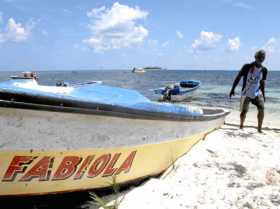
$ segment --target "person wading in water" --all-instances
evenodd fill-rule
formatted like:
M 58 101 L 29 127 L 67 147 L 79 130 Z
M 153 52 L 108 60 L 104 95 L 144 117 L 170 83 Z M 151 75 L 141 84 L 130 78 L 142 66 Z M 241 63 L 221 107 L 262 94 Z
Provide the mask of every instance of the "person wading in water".
M 268 69 L 262 65 L 265 59 L 265 50 L 260 50 L 255 53 L 255 61 L 249 64 L 245 64 L 239 72 L 234 81 L 229 95 L 230 98 L 235 95 L 235 88 L 238 84 L 241 78 L 243 77 L 243 82 L 241 95 L 240 106 L 240 112 L 241 110 L 240 119 L 240 129 L 244 128 L 243 127 L 247 112 L 248 112 L 250 102 L 256 106 L 258 110 L 258 116 L 257 114 L 258 122 L 258 132 L 262 133 L 262 125 L 264 117 L 264 113 L 265 91 L 265 83 L 267 76 Z

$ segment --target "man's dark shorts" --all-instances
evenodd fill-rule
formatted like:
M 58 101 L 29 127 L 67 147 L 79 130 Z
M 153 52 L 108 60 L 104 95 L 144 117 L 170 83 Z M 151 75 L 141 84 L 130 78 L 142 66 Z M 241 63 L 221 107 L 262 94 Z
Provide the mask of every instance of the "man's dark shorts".
M 253 98 L 247 97 L 241 97 L 240 111 L 243 112 L 248 112 L 249 108 L 249 106 L 250 102 L 256 106 L 259 112 L 260 111 L 264 111 L 264 99 L 262 95 L 260 95 L 256 97 L 252 99 Z

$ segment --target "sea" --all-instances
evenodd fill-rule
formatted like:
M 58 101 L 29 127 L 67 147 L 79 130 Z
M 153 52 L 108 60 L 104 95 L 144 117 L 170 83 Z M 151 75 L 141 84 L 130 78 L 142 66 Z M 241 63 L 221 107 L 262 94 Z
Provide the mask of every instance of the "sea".
M 184 103 L 188 105 L 201 106 L 214 106 L 237 110 L 239 109 L 239 104 L 242 79 L 239 86 L 236 89 L 236 96 L 230 99 L 228 95 L 234 79 L 238 73 L 237 71 L 221 70 L 169 70 L 151 71 L 141 74 L 133 73 L 129 70 L 73 70 L 71 71 L 41 71 L 37 72 L 39 79 L 39 83 L 43 85 L 54 85 L 59 81 L 67 82 L 71 84 L 84 83 L 95 80 L 101 81 L 106 85 L 121 87 L 136 90 L 152 100 L 156 100 L 153 89 L 176 83 L 182 80 L 198 80 L 202 83 L 201 88 L 197 90 L 196 96 Z M 36 197 L 12 198 L 0 198 L 0 208 L 23 209 L 67 208 L 71 209 L 82 208 L 96 208 L 88 192 L 77 192 L 65 194 L 40 196 Z M 266 85 L 266 96 L 265 111 L 279 116 L 280 112 L 279 104 L 280 102 L 280 71 L 269 71 Z M 0 82 L 6 80 L 12 75 L 20 75 L 20 72 L 0 71 Z

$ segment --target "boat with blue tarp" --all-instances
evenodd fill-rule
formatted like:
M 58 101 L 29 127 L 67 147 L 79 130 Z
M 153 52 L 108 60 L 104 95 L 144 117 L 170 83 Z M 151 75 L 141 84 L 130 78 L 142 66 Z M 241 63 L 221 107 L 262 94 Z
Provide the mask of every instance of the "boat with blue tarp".
M 222 125 L 226 116 L 229 112 L 221 108 L 202 108 L 181 104 L 160 103 L 151 101 L 137 91 L 105 85 L 99 82 L 93 82 L 76 85 L 71 84 L 54 86 L 40 85 L 35 77 L 16 77 L 0 83 L 0 126 L 1 130 L 0 141 L 0 196 L 19 195 L 33 195 L 82 190 L 107 187 L 112 176 L 116 176 L 117 183 L 125 183 L 149 176 L 157 175 L 162 172 L 208 133 Z
M 199 89 L 201 85 L 201 83 L 200 81 L 192 80 L 183 80 L 178 83 L 164 87 L 160 88 L 154 90 L 155 95 L 156 95 L 158 100 L 163 101 L 173 101 L 178 102 L 190 99 L 194 96 L 198 88 Z

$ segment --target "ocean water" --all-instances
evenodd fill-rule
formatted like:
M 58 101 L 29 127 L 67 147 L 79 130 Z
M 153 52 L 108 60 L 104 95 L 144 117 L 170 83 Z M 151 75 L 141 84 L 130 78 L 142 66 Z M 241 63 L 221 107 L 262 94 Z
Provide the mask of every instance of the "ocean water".
M 150 99 L 155 100 L 156 98 L 152 90 L 156 88 L 161 87 L 186 79 L 200 80 L 202 84 L 201 88 L 197 91 L 197 95 L 191 100 L 185 102 L 189 104 L 199 106 L 217 106 L 232 109 L 239 109 L 239 100 L 242 80 L 241 79 L 240 84 L 236 89 L 236 96 L 229 100 L 228 95 L 234 79 L 237 74 L 237 71 L 219 71 L 185 70 L 173 70 L 155 71 L 147 72 L 143 74 L 131 73 L 131 71 L 125 70 L 107 70 L 99 71 L 95 71 L 48 71 L 37 72 L 40 84 L 55 85 L 56 82 L 61 80 L 73 83 L 81 83 L 92 80 L 101 80 L 104 84 L 137 90 Z M 278 107 L 280 100 L 280 91 L 279 87 L 280 81 L 280 71 L 271 71 L 268 75 L 268 79 L 266 83 L 266 102 L 265 107 L 267 112 L 280 112 L 280 108 Z M 0 82 L 5 80 L 12 74 L 20 74 L 17 72 L 0 72 Z
M 236 96 L 229 100 L 228 95 L 234 79 L 238 71 L 212 71 L 190 70 L 174 70 L 147 72 L 143 74 L 137 74 L 124 70 L 106 70 L 102 71 L 47 71 L 37 72 L 39 79 L 39 83 L 47 85 L 53 85 L 58 81 L 63 80 L 72 83 L 81 83 L 93 80 L 101 80 L 104 84 L 138 90 L 141 93 L 152 100 L 156 100 L 152 90 L 154 89 L 186 79 L 200 80 L 203 84 L 198 91 L 196 97 L 186 103 L 197 106 L 214 106 L 223 107 L 231 109 L 238 109 L 241 83 L 236 90 Z M 75 192 L 66 194 L 19 198 L 0 198 L 0 208 L 26 209 L 49 208 L 94 208 L 93 203 L 89 197 L 88 192 Z M 266 87 L 266 98 L 267 100 L 265 104 L 266 112 L 275 114 L 279 116 L 280 110 L 279 106 L 280 98 L 280 71 L 269 72 Z M 0 82 L 6 80 L 11 75 L 21 74 L 18 72 L 0 72 Z

